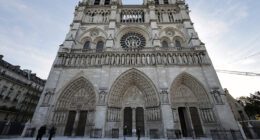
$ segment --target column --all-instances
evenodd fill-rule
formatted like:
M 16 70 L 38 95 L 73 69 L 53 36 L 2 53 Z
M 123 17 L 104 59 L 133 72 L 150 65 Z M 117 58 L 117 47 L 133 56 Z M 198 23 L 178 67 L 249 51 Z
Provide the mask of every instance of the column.
M 188 130 L 187 128 L 188 132 L 187 134 L 193 137 L 194 136 L 195 136 L 193 125 L 193 123 L 191 117 L 192 117 L 190 111 L 190 107 L 186 106 L 187 120 L 188 125 L 187 126 Z
M 80 115 L 80 111 L 78 110 L 77 110 L 75 119 L 74 123 L 73 128 L 72 136 L 76 136 L 76 133 L 78 125 Z
M 136 108 L 132 108 L 132 130 L 134 130 L 135 129 L 136 131 Z M 132 136 L 136 136 L 136 133 L 132 133 Z

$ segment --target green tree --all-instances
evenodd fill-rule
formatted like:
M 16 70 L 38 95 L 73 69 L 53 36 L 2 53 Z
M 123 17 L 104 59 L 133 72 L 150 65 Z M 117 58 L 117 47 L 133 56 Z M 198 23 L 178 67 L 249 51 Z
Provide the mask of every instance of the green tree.
M 258 117 L 260 113 L 260 93 L 259 91 L 257 92 L 253 93 L 255 94 L 250 94 L 250 97 L 241 97 L 237 100 L 244 105 L 245 112 L 246 112 L 251 119 L 255 119 L 257 115 Z

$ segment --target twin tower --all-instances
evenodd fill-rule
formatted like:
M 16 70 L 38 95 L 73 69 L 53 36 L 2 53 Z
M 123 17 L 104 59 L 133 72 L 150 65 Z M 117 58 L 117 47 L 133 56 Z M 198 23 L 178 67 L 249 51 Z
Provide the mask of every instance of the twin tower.
M 54 125 L 57 129 L 57 136 L 79 136 L 100 138 L 107 137 L 122 137 L 123 135 L 136 136 L 136 129 L 140 130 L 142 136 L 154 138 L 167 138 L 210 137 L 226 130 L 240 130 L 233 116 L 225 95 L 204 44 L 200 40 L 189 15 L 189 9 L 184 0 L 144 0 L 143 5 L 122 5 L 122 1 L 110 0 L 84 0 L 75 7 L 74 18 L 64 42 L 60 46 L 51 70 L 44 90 L 30 126 L 37 129 L 43 125 Z

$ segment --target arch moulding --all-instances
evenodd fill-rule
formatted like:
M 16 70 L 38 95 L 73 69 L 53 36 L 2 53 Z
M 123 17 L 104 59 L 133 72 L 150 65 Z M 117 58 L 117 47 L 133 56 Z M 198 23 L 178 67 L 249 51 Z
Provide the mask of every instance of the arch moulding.
M 134 86 L 135 86 L 142 92 L 145 102 L 145 107 L 158 107 L 160 104 L 159 96 L 155 86 L 151 79 L 146 75 L 142 72 L 136 69 L 130 69 L 123 73 L 115 80 L 110 89 L 108 99 L 108 103 L 107 101 L 108 107 L 112 107 L 121 108 L 124 95 L 128 89 Z

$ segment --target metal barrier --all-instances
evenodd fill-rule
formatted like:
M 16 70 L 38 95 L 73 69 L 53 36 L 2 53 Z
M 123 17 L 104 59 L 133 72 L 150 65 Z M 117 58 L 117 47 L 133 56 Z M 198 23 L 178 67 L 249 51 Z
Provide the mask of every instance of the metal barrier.
M 180 139 L 182 137 L 181 134 L 181 130 L 175 129 L 168 129 L 167 132 L 167 138 L 170 139 Z
M 159 134 L 158 129 L 150 129 L 150 138 L 153 139 L 159 139 Z
M 212 139 L 215 140 L 244 140 L 240 131 L 238 130 L 212 130 L 210 131 L 211 133 Z
M 101 138 L 102 136 L 102 129 L 92 129 L 90 134 L 90 138 Z
M 119 129 L 112 129 L 112 138 L 119 138 Z

